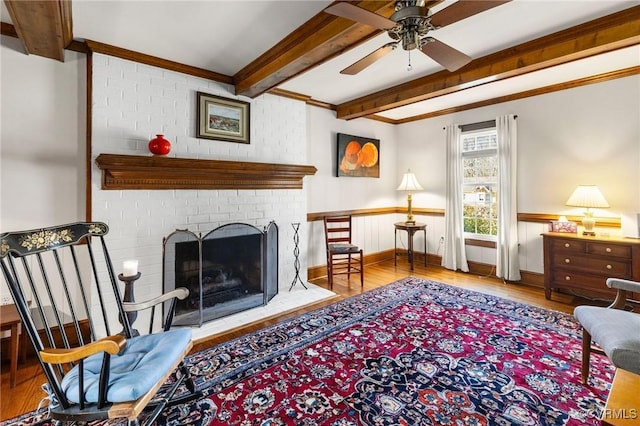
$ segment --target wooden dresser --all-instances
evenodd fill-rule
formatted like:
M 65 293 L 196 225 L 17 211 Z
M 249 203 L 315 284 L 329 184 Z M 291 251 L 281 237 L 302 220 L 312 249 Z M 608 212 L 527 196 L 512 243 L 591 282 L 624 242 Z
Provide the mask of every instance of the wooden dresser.
M 552 290 L 557 289 L 564 289 L 576 294 L 592 297 L 608 299 L 614 299 L 616 291 L 608 288 L 605 283 L 607 278 L 612 277 L 622 278 L 640 281 L 640 239 L 616 237 L 591 237 L 578 234 L 548 232 L 543 234 L 545 295 L 546 299 L 550 299 Z M 636 300 L 640 300 L 640 294 L 635 294 L 631 297 Z

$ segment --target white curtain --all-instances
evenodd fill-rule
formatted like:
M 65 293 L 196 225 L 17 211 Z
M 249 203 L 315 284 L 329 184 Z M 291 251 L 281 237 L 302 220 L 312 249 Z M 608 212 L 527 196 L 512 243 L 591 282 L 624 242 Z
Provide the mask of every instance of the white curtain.
M 516 117 L 512 115 L 497 117 L 496 122 L 498 153 L 498 188 L 499 200 L 497 245 L 496 276 L 511 281 L 518 281 L 521 277 L 520 273 L 518 247 L 517 206 L 516 186 L 517 164 L 517 132 Z
M 458 125 L 451 125 L 446 127 L 446 136 L 445 140 L 446 146 L 446 194 L 445 213 L 444 217 L 445 223 L 444 237 L 445 237 L 442 261 L 441 265 L 447 269 L 456 270 L 469 271 L 466 257 L 464 237 L 462 202 L 462 191 L 463 171 L 460 141 L 460 130 Z

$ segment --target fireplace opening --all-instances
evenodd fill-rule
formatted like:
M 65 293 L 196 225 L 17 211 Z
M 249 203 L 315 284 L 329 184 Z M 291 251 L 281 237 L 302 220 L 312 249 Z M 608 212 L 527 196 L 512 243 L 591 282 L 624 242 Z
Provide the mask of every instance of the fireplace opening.
M 187 230 L 177 230 L 163 240 L 163 276 L 164 290 L 168 291 L 178 287 L 186 287 L 190 292 L 187 298 L 177 303 L 173 325 L 201 325 L 206 322 L 242 311 L 267 304 L 278 292 L 278 233 L 276 222 L 271 222 L 263 231 L 249 224 L 234 223 L 221 226 L 202 236 Z

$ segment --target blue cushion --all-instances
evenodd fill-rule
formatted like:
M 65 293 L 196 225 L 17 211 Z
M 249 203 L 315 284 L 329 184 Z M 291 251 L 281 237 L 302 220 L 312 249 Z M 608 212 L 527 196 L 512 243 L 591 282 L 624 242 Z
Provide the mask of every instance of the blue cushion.
M 127 340 L 126 346 L 120 354 L 111 356 L 111 364 L 107 396 L 109 402 L 124 402 L 136 400 L 148 392 L 167 372 L 181 357 L 191 338 L 191 329 L 179 328 L 160 333 L 135 337 Z M 101 353 L 88 357 L 84 362 L 84 381 L 85 401 L 91 403 L 98 402 L 99 378 L 103 357 Z M 78 365 L 65 376 L 62 382 L 62 388 L 69 400 L 78 403 Z
M 574 315 L 585 329 L 591 334 L 592 340 L 600 346 L 616 367 L 635 373 L 640 375 L 640 314 L 617 309 L 612 309 L 590 306 L 580 306 L 575 308 Z

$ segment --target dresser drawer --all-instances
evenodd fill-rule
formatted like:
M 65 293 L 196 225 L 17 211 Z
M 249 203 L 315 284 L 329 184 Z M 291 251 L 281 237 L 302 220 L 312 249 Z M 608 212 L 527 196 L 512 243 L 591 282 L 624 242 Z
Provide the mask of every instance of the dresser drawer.
M 596 293 L 599 295 L 605 295 L 611 297 L 615 296 L 616 291 L 607 287 L 603 277 L 590 274 L 577 272 L 573 270 L 567 270 L 559 268 L 554 271 L 553 278 L 550 283 L 550 286 L 554 288 L 561 288 L 574 289 L 576 293 L 583 294 Z
M 555 239 L 551 241 L 551 248 L 554 252 L 571 253 L 586 253 L 587 245 L 586 241 L 572 240 Z
M 553 282 L 560 287 L 566 285 L 575 288 L 593 289 L 605 291 L 610 289 L 606 285 L 605 279 L 599 276 L 573 270 L 559 268 L 554 271 Z
M 587 253 L 597 255 L 608 256 L 620 258 L 631 259 L 631 247 L 627 246 L 597 242 L 589 242 L 586 247 Z
M 615 277 L 626 278 L 631 276 L 631 266 L 629 262 L 622 259 L 615 258 L 593 257 L 582 256 L 577 254 L 557 253 L 553 255 L 554 265 L 559 268 L 574 268 L 600 275 Z

